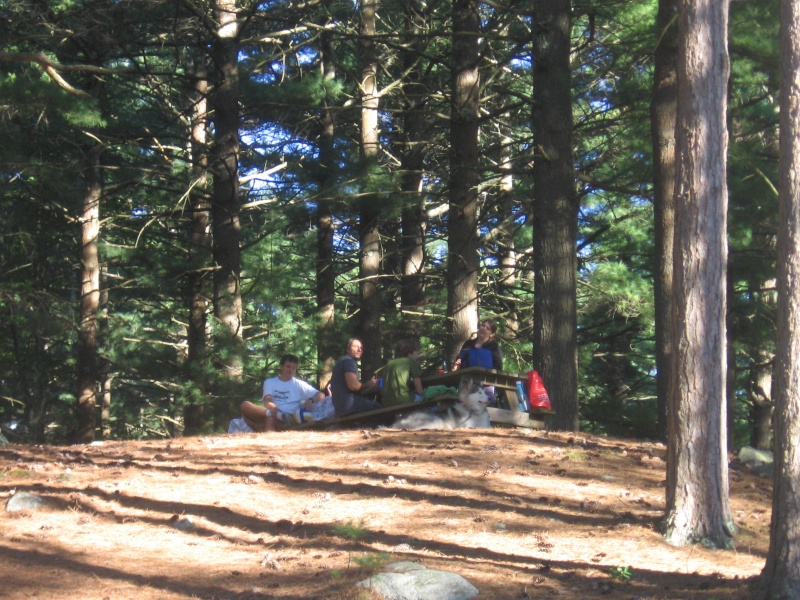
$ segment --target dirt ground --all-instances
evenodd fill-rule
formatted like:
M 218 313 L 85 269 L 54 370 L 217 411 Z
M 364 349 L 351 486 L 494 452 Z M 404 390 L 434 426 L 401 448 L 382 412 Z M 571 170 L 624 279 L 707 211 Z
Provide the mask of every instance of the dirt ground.
M 735 549 L 723 551 L 700 547 L 674 548 L 663 542 L 658 530 L 664 507 L 665 449 L 661 444 L 539 431 L 495 428 L 490 430 L 430 431 L 367 430 L 315 431 L 228 435 L 139 442 L 107 442 L 85 447 L 38 447 L 11 445 L 0 449 L 0 500 L 4 506 L 14 490 L 31 492 L 47 499 L 44 508 L 11 512 L 0 510 L 0 597 L 14 599 L 315 599 L 368 600 L 373 594 L 353 585 L 389 562 L 405 560 L 460 574 L 480 590 L 480 598 L 504 600 L 529 598 L 655 600 L 744 600 L 752 596 L 747 587 L 762 569 L 769 536 L 771 482 L 734 463 L 731 470 L 731 507 L 740 530 Z

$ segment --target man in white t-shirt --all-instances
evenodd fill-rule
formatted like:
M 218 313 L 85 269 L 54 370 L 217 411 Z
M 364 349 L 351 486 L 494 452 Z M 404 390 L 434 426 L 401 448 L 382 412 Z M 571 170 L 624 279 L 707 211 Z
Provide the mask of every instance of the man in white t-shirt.
M 255 431 L 276 431 L 279 422 L 291 422 L 296 412 L 302 408 L 310 412 L 312 408 L 312 403 L 324 399 L 324 394 L 308 383 L 296 377 L 299 360 L 297 356 L 290 354 L 286 354 L 281 357 L 278 376 L 265 379 L 263 386 L 263 407 L 248 401 L 241 402 L 240 407 L 244 421 Z

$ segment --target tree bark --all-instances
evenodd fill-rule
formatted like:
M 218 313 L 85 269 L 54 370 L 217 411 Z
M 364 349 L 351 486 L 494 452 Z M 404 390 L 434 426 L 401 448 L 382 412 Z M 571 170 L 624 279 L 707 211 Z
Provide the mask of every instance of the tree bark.
M 534 80 L 532 121 L 535 150 L 533 172 L 534 194 L 533 200 L 534 274 L 534 365 L 544 379 L 556 415 L 548 421 L 548 427 L 555 430 L 578 431 L 577 368 L 577 310 L 576 303 L 577 269 L 577 226 L 579 202 L 576 194 L 572 142 L 572 104 L 570 80 L 570 56 L 571 6 L 569 0 L 537 0 L 534 4 Z
M 751 434 L 750 444 L 756 448 L 769 451 L 773 450 L 773 400 L 772 396 L 773 386 L 774 354 L 762 348 L 758 350 L 757 361 L 751 363 L 746 392 L 752 407 L 751 419 L 753 428 Z
M 368 378 L 382 365 L 381 330 L 381 293 L 379 280 L 382 258 L 379 230 L 380 216 L 380 198 L 372 189 L 365 189 L 359 204 L 360 271 L 360 335 L 364 344 L 364 353 L 362 357 L 362 374 Z M 372 188 L 370 177 L 378 163 L 380 152 L 378 118 L 379 98 L 377 86 L 378 61 L 375 44 L 375 35 L 377 0 L 363 0 L 361 4 L 361 125 L 361 145 L 362 165 L 368 188 Z
M 80 261 L 81 295 L 77 347 L 77 402 L 75 443 L 86 444 L 95 440 L 96 412 L 100 374 L 98 354 L 98 318 L 100 306 L 100 266 L 98 244 L 98 239 L 100 228 L 100 203 L 102 192 L 102 180 L 99 161 L 103 148 L 99 144 L 86 149 L 84 173 L 85 191 L 81 219 L 81 238 Z
M 211 95 L 213 107 L 214 141 L 212 154 L 213 192 L 212 204 L 214 277 L 214 314 L 218 334 L 217 338 L 223 389 L 218 390 L 223 400 L 215 408 L 215 425 L 220 425 L 232 413 L 237 389 L 243 374 L 242 304 L 240 282 L 241 242 L 238 172 L 239 156 L 239 126 L 238 37 L 239 29 L 235 0 L 215 0 L 214 8 L 217 30 L 211 47 L 215 71 L 215 84 Z
M 672 330 L 673 311 L 672 292 L 674 233 L 675 141 L 675 129 L 677 105 L 677 0 L 660 0 L 657 19 L 658 44 L 655 51 L 655 66 L 650 118 L 653 153 L 654 234 L 656 260 L 654 278 L 655 328 L 656 341 L 657 429 L 662 440 L 666 441 L 669 406 L 671 375 L 673 364 Z
M 676 183 L 674 277 L 675 323 L 673 342 L 675 366 L 672 384 L 675 397 L 670 406 L 668 440 L 665 538 L 672 544 L 681 545 L 698 542 L 720 547 L 730 547 L 735 531 L 729 505 L 725 417 L 726 353 L 725 323 L 727 248 L 726 126 L 727 86 L 729 67 L 727 48 L 728 4 L 709 0 L 692 0 L 681 3 L 679 23 L 678 102 L 676 137 L 677 178 Z
M 502 136 L 501 141 L 500 156 L 498 162 L 502 171 L 497 200 L 499 228 L 497 239 L 499 247 L 498 260 L 500 271 L 499 287 L 502 298 L 500 302 L 504 310 L 505 328 L 503 332 L 504 339 L 517 340 L 520 332 L 520 323 L 518 311 L 518 304 L 515 298 L 515 289 L 518 283 L 518 273 L 519 267 L 514 235 L 517 224 L 513 218 L 515 202 L 514 193 L 513 160 L 509 151 L 513 140 L 507 136 Z
M 478 329 L 478 272 L 479 268 L 477 218 L 479 175 L 478 171 L 479 153 L 478 143 L 480 98 L 479 50 L 480 32 L 479 2 L 475 0 L 453 0 L 453 62 L 451 92 L 450 145 L 450 185 L 447 282 L 448 288 L 448 313 L 451 317 L 446 353 L 449 363 L 453 362 L 464 342 Z
M 189 379 L 197 392 L 203 393 L 206 389 L 205 363 L 207 354 L 207 336 L 208 294 L 206 287 L 211 251 L 211 211 L 207 195 L 208 153 L 207 149 L 208 115 L 208 91 L 207 70 L 204 64 L 199 64 L 194 71 L 195 80 L 191 129 L 191 147 L 193 167 L 193 178 L 190 195 L 190 236 L 188 288 L 187 368 Z M 207 419 L 204 403 L 192 398 L 184 411 L 184 430 L 186 434 L 197 434 L 205 428 Z M 203 56 L 197 61 L 205 61 Z
M 402 199 L 401 226 L 401 306 L 404 312 L 410 308 L 420 306 L 424 301 L 424 272 L 426 219 L 423 196 L 421 192 L 424 162 L 426 153 L 425 134 L 425 116 L 424 111 L 426 90 L 422 80 L 420 59 L 425 50 L 423 8 L 422 3 L 417 0 L 405 0 L 403 4 L 405 10 L 406 48 L 403 52 L 404 71 L 408 73 L 404 94 L 405 105 L 401 117 L 403 129 L 400 155 L 402 179 L 401 186 Z M 403 327 L 410 335 L 415 329 L 413 320 L 403 317 Z
M 320 108 L 319 159 L 318 196 L 316 213 L 317 233 L 316 286 L 318 325 L 317 345 L 319 389 L 325 389 L 329 382 L 335 361 L 342 352 L 335 342 L 335 282 L 334 259 L 334 227 L 332 205 L 336 182 L 336 162 L 334 149 L 335 131 L 335 119 L 328 100 L 324 99 Z M 326 28 L 320 35 L 320 61 L 321 75 L 326 83 L 333 80 L 336 76 L 334 52 L 335 48 L 332 33 Z M 328 18 L 326 13 L 323 24 L 327 24 Z M 329 1 L 323 4 L 327 12 Z
M 770 532 L 770 546 L 761 578 L 766 598 L 770 600 L 800 600 L 800 219 L 800 41 L 800 3 L 792 0 L 782 0 L 780 20 L 781 27 L 780 155 L 778 253 L 778 304 L 775 384 L 775 450 L 772 517 Z

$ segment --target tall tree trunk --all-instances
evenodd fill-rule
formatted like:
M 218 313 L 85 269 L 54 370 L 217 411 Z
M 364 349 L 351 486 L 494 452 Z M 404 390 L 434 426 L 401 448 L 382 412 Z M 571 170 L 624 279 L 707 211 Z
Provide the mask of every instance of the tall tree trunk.
M 242 305 L 240 279 L 241 236 L 238 174 L 239 152 L 238 68 L 239 34 L 235 0 L 214 0 L 214 14 L 218 28 L 211 48 L 215 71 L 215 85 L 211 95 L 213 107 L 214 139 L 212 162 L 213 184 L 212 217 L 213 226 L 214 290 L 214 316 L 216 320 L 218 351 L 222 379 L 221 402 L 215 406 L 215 425 L 220 426 L 233 410 L 233 404 L 243 373 Z
M 101 429 L 103 438 L 107 440 L 111 438 L 112 434 L 111 423 L 111 408 L 113 381 L 114 375 L 107 372 L 102 374 L 102 380 L 101 385 L 102 389 L 101 400 Z
M 506 339 L 514 340 L 518 338 L 520 327 L 518 311 L 518 305 L 515 299 L 515 290 L 518 279 L 517 273 L 519 268 L 515 240 L 516 221 L 513 217 L 515 204 L 514 193 L 513 161 L 509 152 L 512 142 L 511 137 L 503 136 L 500 151 L 499 164 L 502 172 L 498 194 L 497 206 L 499 210 L 498 219 L 498 235 L 500 276 L 499 289 L 501 297 L 500 302 L 504 309 L 505 315 L 505 328 L 503 334 Z
M 536 0 L 534 7 L 533 137 L 536 150 L 533 169 L 534 303 L 534 365 L 544 379 L 556 414 L 547 424 L 553 430 L 578 431 L 577 367 L 577 313 L 576 302 L 577 268 L 577 226 L 579 202 L 576 194 L 572 142 L 572 105 L 570 78 L 570 56 L 571 6 L 569 0 Z
M 448 361 L 452 363 L 464 342 L 478 329 L 478 274 L 479 264 L 477 231 L 479 173 L 479 141 L 480 80 L 479 65 L 480 23 L 479 4 L 478 0 L 453 0 L 453 61 L 451 91 L 450 146 L 450 185 L 447 282 L 448 288 L 448 313 L 451 317 L 446 350 Z
M 101 376 L 98 355 L 98 317 L 100 306 L 100 266 L 98 246 L 98 239 L 100 228 L 100 202 L 102 191 L 102 179 L 100 169 L 100 156 L 104 147 L 96 145 L 86 149 L 83 176 L 85 187 L 81 220 L 81 245 L 80 254 L 81 274 L 81 295 L 77 347 L 77 402 L 75 442 L 83 444 L 92 442 L 95 438 L 96 414 L 99 381 Z
M 734 295 L 734 282 L 731 277 L 727 276 L 726 287 L 727 308 L 726 313 L 726 393 L 725 404 L 726 416 L 725 421 L 728 434 L 727 439 L 727 448 L 728 452 L 734 451 L 734 440 L 736 416 L 735 409 L 737 398 L 737 366 L 735 345 L 737 332 L 737 324 L 736 313 L 733 301 Z
M 359 203 L 360 273 L 360 335 L 364 344 L 364 353 L 362 357 L 362 374 L 369 376 L 382 365 L 380 316 L 381 312 L 381 298 L 379 278 L 381 265 L 381 250 L 379 230 L 380 202 L 372 181 L 380 155 L 378 119 L 379 97 L 377 87 L 378 62 L 375 44 L 375 28 L 377 0 L 363 0 L 361 4 L 361 103 L 361 137 L 362 171 L 366 187 L 362 189 L 362 196 Z
M 678 105 L 676 136 L 677 175 L 676 179 L 674 281 L 675 310 L 673 391 L 675 398 L 670 404 L 667 467 L 666 539 L 672 544 L 683 545 L 700 541 L 720 547 L 730 547 L 735 531 L 729 504 L 725 418 L 726 352 L 725 320 L 727 247 L 726 126 L 727 86 L 729 67 L 727 48 L 728 3 L 709 0 L 692 0 L 681 3 L 679 22 Z
M 781 26 L 780 159 L 778 239 L 778 299 L 775 386 L 775 451 L 772 516 L 770 531 L 770 546 L 762 575 L 765 597 L 771 600 L 800 600 L 800 97 L 800 3 L 792 0 L 782 0 L 780 20 Z
M 207 148 L 208 116 L 208 86 L 206 65 L 200 63 L 195 70 L 195 88 L 191 132 L 191 147 L 193 167 L 193 179 L 191 183 L 190 202 L 191 207 L 188 288 L 189 315 L 187 337 L 188 350 L 187 361 L 187 371 L 195 391 L 205 396 L 206 386 L 206 375 L 208 294 L 207 290 L 208 268 L 211 250 L 211 212 L 207 194 L 208 153 Z M 207 418 L 205 412 L 206 404 L 193 397 L 184 410 L 184 431 L 188 434 L 195 434 L 205 429 Z M 197 61 L 206 61 L 204 56 Z
M 320 111 L 319 158 L 318 196 L 316 214 L 317 234 L 316 287 L 318 324 L 317 347 L 319 389 L 325 389 L 330 380 L 334 363 L 343 350 L 335 343 L 335 282 L 334 259 L 334 226 L 332 206 L 336 182 L 336 162 L 334 149 L 335 129 L 334 115 L 326 97 L 323 101 Z M 336 75 L 334 54 L 335 50 L 333 34 L 326 28 L 320 35 L 320 66 L 323 78 L 326 84 L 334 79 Z M 327 25 L 329 18 L 326 14 L 322 25 Z M 327 0 L 323 5 L 327 11 L 329 3 Z
M 655 67 L 650 116 L 653 150 L 655 263 L 654 286 L 657 383 L 657 428 L 661 439 L 666 441 L 669 406 L 669 399 L 674 397 L 670 390 L 673 349 L 672 345 L 673 309 L 672 295 L 674 228 L 675 144 L 675 129 L 677 106 L 677 0 L 660 0 L 656 25 L 658 42 L 655 52 Z
M 751 418 L 753 426 L 750 443 L 755 448 L 771 451 L 773 447 L 773 432 L 772 428 L 773 410 L 773 388 L 774 354 L 763 348 L 759 348 L 756 360 L 751 363 L 746 392 L 752 407 L 752 413 Z
M 426 220 L 423 197 L 421 191 L 424 162 L 426 151 L 425 140 L 425 119 L 424 106 L 426 90 L 422 82 L 422 74 L 419 62 L 425 48 L 423 6 L 419 0 L 405 0 L 403 4 L 405 11 L 406 47 L 403 52 L 404 71 L 408 73 L 404 94 L 405 105 L 401 117 L 403 128 L 402 148 L 400 154 L 402 179 L 401 244 L 402 263 L 401 290 L 401 306 L 404 312 L 410 308 L 420 306 L 424 301 L 424 275 Z M 414 332 L 414 320 L 404 317 L 404 327 L 408 333 Z

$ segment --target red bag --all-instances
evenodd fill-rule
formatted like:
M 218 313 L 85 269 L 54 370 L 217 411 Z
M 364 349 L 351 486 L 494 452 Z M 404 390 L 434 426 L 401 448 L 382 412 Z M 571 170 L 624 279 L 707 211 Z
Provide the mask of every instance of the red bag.
M 531 409 L 537 408 L 551 410 L 551 405 L 548 393 L 538 372 L 533 369 L 527 373 L 528 394 L 529 402 Z

